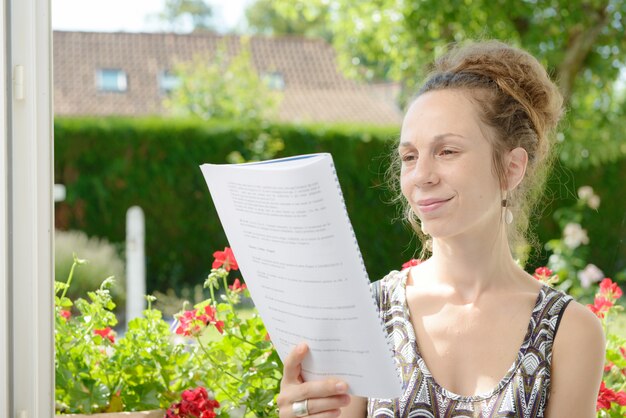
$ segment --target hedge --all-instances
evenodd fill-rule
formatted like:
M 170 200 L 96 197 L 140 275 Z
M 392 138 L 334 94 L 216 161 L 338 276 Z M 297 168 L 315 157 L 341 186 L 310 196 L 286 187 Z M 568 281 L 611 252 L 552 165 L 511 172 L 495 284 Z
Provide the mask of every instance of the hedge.
M 207 122 L 164 119 L 56 118 L 55 123 L 55 182 L 66 185 L 67 200 L 56 204 L 55 222 L 58 229 L 81 229 L 91 236 L 105 237 L 112 242 L 124 243 L 125 235 L 125 212 L 132 205 L 142 206 L 146 216 L 146 242 L 148 290 L 185 287 L 201 283 L 210 270 L 213 251 L 223 248 L 227 243 L 206 186 L 198 166 L 204 162 L 223 163 L 233 150 L 248 154 L 246 144 L 263 131 L 282 138 L 286 147 L 278 156 L 330 151 L 333 156 L 351 220 L 371 279 L 379 278 L 415 254 L 416 242 L 409 230 L 397 218 L 397 208 L 389 204 L 390 195 L 384 186 L 384 172 L 387 167 L 389 153 L 398 134 L 398 128 L 355 126 L 293 125 L 241 126 L 234 122 Z M 545 216 L 538 225 L 540 241 L 544 242 L 559 233 L 549 213 L 558 206 L 571 203 L 577 186 L 590 184 L 603 199 L 599 215 L 586 222 L 593 248 L 591 260 L 608 274 L 625 268 L 626 249 L 618 244 L 624 235 L 624 210 L 617 202 L 626 202 L 622 180 L 626 173 L 626 160 L 584 172 L 571 172 L 560 167 L 551 178 L 552 199 Z M 542 263 L 541 254 L 535 263 Z

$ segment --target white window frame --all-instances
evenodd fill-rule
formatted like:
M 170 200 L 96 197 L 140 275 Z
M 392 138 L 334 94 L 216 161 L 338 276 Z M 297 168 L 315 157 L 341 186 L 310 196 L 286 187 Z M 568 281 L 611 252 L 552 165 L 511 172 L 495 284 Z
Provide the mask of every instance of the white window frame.
M 6 314 L 0 322 L 0 347 L 2 354 L 0 361 L 0 416 L 14 418 L 50 418 L 54 416 L 53 281 L 53 259 L 52 255 L 53 217 L 52 189 L 53 177 L 53 134 L 50 0 L 2 0 L 1 22 L 2 76 L 1 85 L 4 97 L 0 106 L 3 138 L 0 158 L 0 261 L 4 261 L 0 270 L 0 301 Z M 11 78 L 22 73 L 23 98 L 18 98 L 19 92 Z M 15 71 L 20 65 L 24 72 Z
M 0 126 L 3 138 L 0 148 L 0 232 L 0 278 L 0 386 L 0 416 L 9 416 L 9 335 L 9 311 L 8 304 L 9 300 L 8 269 L 7 263 L 9 253 L 7 244 L 8 234 L 4 231 L 8 231 L 8 210 L 7 191 L 8 187 L 7 150 L 7 111 L 6 107 L 8 82 L 7 83 L 6 36 L 5 32 L 6 24 L 6 0 L 2 0 L 0 8 L 0 48 Z

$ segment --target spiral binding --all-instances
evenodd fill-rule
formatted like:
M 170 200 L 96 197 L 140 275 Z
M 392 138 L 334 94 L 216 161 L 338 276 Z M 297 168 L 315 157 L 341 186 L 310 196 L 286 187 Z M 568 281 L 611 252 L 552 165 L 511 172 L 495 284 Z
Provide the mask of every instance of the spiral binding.
M 350 221 L 349 216 L 335 167 L 334 162 L 331 155 L 330 163 L 330 167 L 333 175 L 337 190 L 343 206 L 345 215 L 348 220 L 347 224 L 348 224 L 357 252 L 364 275 L 369 287 L 373 305 L 376 309 L 383 334 L 392 358 L 394 358 L 394 353 L 392 345 L 387 335 L 385 324 L 380 311 L 379 313 L 379 305 L 375 295 L 372 291 L 372 284 L 369 278 L 364 262 L 353 227 Z M 399 380 L 402 381 L 400 372 L 396 368 L 396 372 Z M 382 291 L 379 291 L 379 298 L 382 298 Z M 380 284 L 382 290 L 382 281 Z

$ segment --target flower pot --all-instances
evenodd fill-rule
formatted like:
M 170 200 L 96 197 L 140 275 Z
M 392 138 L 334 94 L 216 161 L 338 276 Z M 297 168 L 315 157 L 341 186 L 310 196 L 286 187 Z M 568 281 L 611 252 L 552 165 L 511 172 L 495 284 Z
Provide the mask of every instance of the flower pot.
M 55 418 L 164 418 L 165 414 L 165 410 L 153 410 L 149 411 L 125 412 L 106 413 L 86 414 L 66 414 L 56 415 Z

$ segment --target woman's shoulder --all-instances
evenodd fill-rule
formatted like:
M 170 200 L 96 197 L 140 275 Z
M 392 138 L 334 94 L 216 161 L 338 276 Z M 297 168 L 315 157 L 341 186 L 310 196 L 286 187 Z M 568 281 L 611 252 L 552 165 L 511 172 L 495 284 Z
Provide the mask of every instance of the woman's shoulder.
M 604 333 L 602 324 L 598 317 L 585 306 L 575 300 L 571 300 L 564 309 L 555 341 L 555 349 L 562 347 L 565 349 L 580 349 L 580 344 L 585 345 L 597 346 L 596 349 L 600 347 L 604 352 Z
M 603 327 L 598 317 L 585 306 L 573 299 L 564 309 L 553 343 L 553 368 L 557 371 L 556 375 L 576 375 L 580 376 L 591 375 L 603 366 L 605 354 L 605 337 Z
M 550 402 L 548 406 L 548 416 L 578 416 L 588 410 L 591 417 L 593 412 L 602 375 L 605 357 L 605 337 L 601 322 L 588 308 L 575 301 L 571 301 L 564 310 L 554 342 L 552 353 L 551 387 Z

